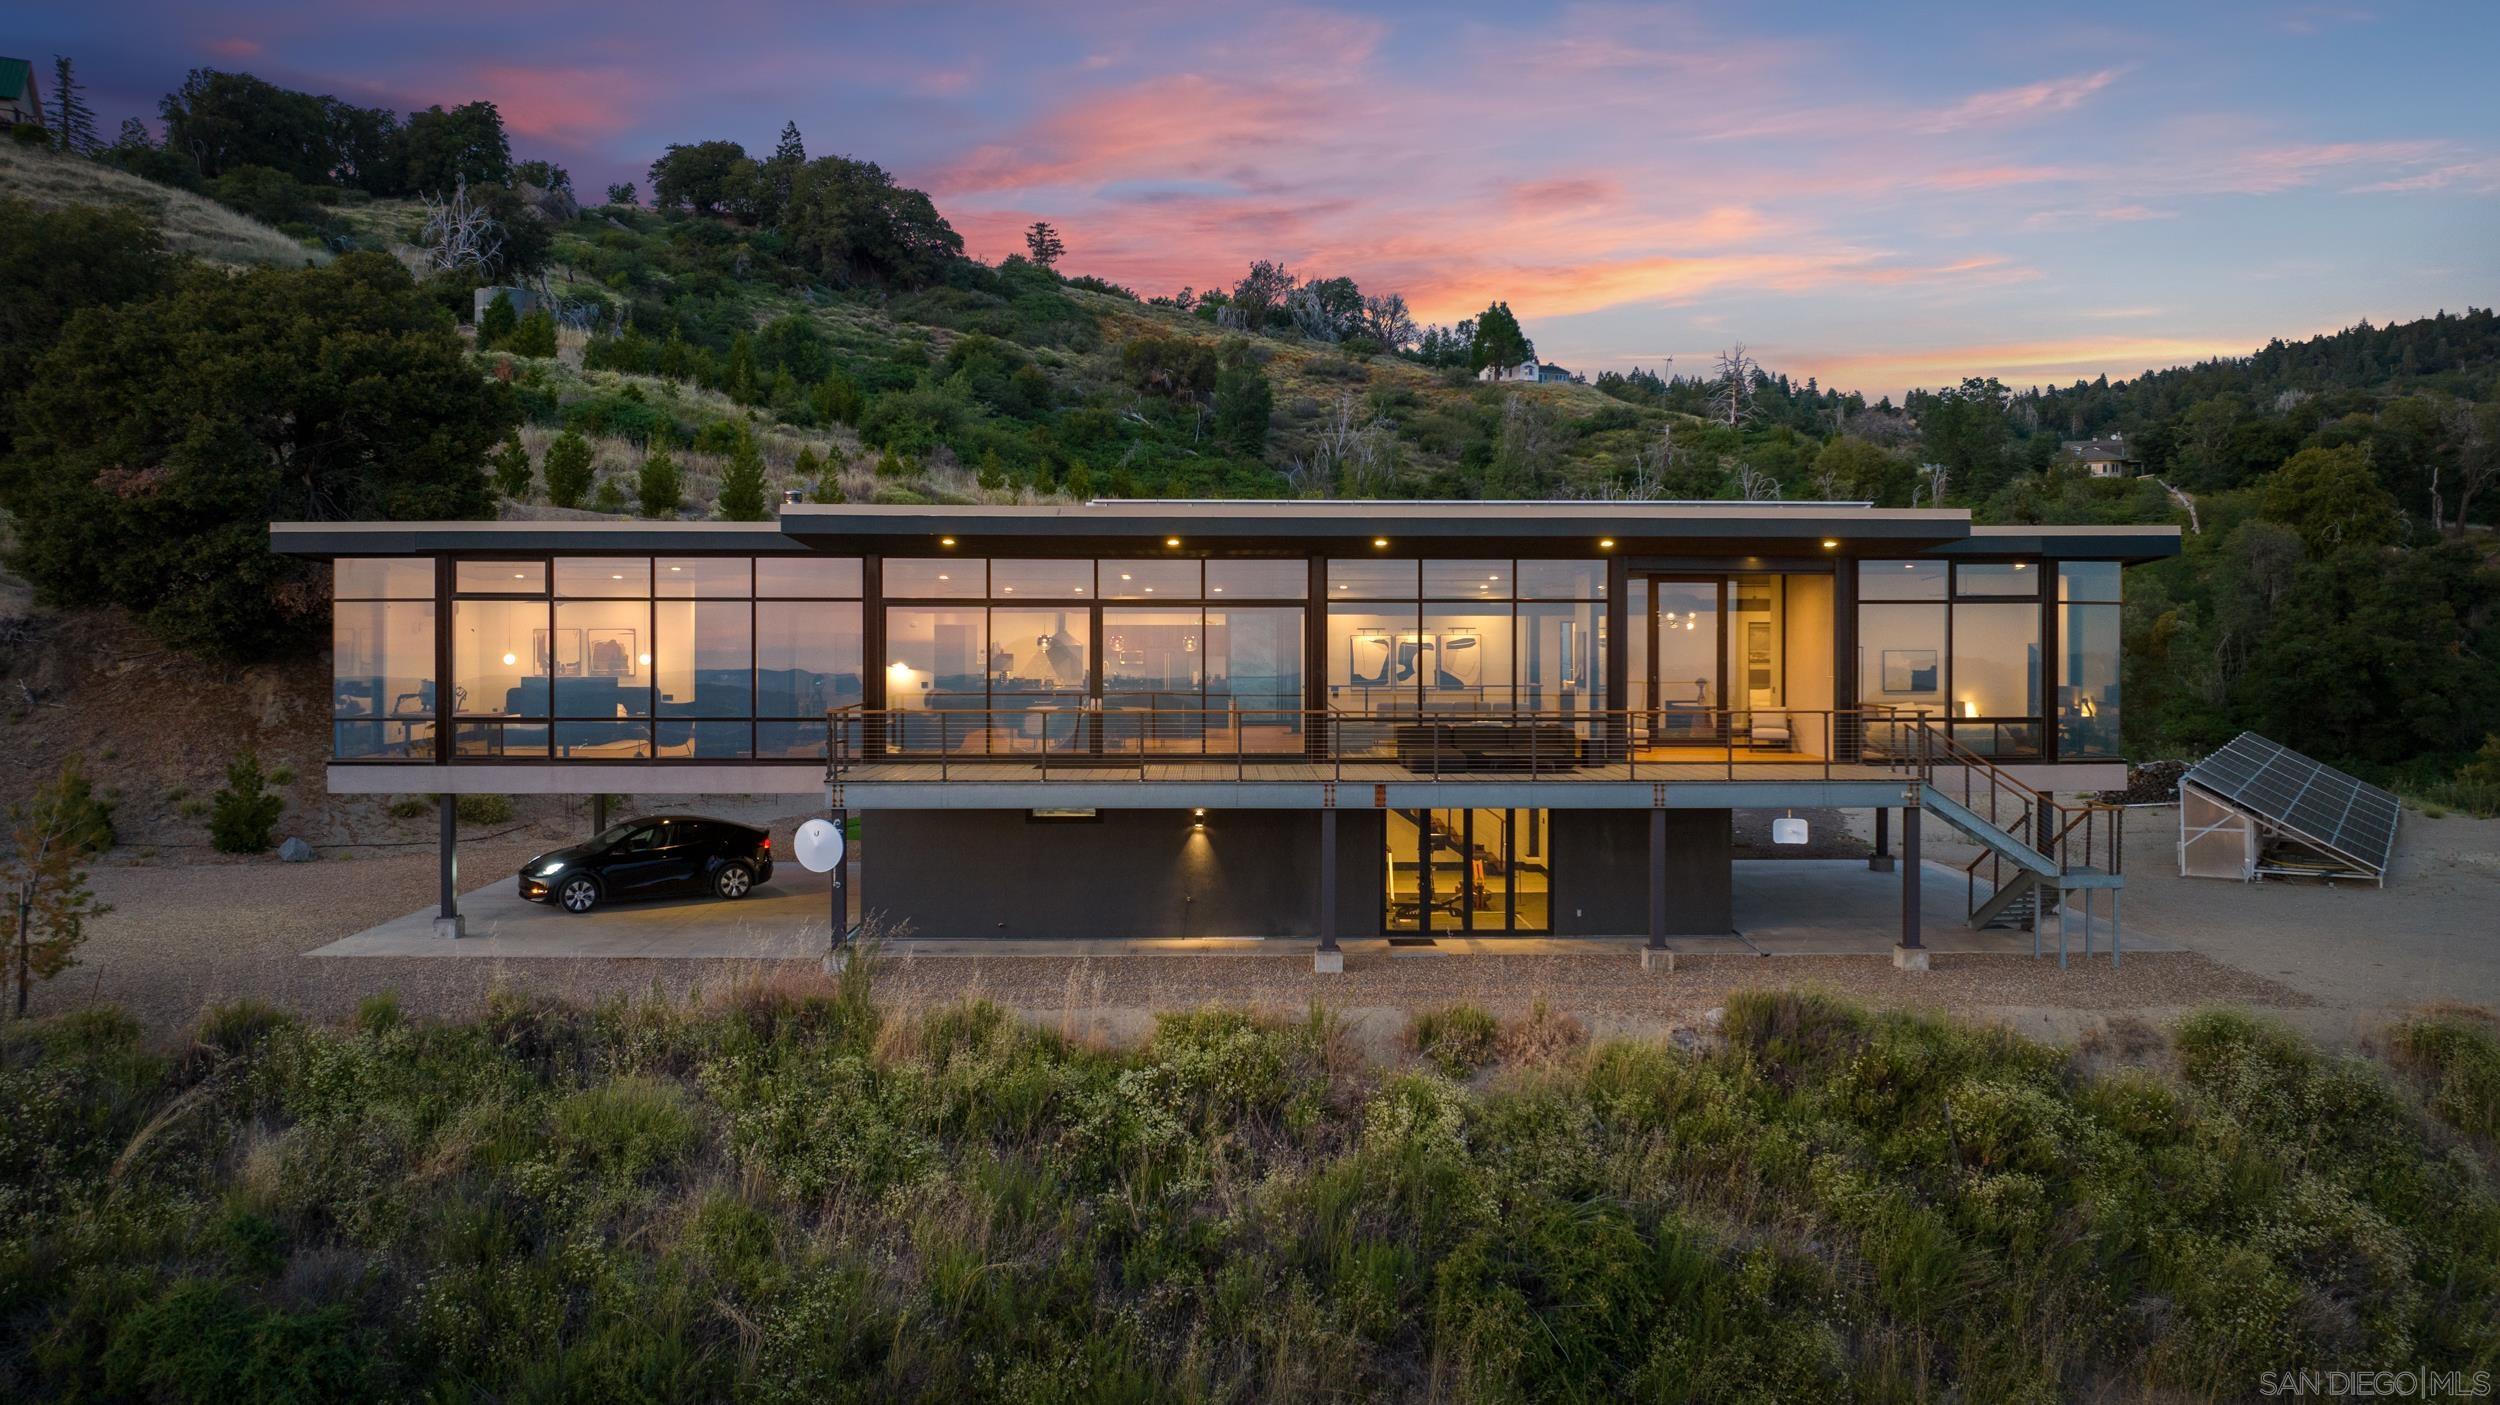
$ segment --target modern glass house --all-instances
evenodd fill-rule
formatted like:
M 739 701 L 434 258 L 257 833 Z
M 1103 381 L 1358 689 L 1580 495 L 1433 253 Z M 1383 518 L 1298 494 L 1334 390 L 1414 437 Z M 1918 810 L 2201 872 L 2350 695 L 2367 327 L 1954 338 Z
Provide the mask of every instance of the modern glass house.
M 333 792 L 803 794 L 842 814 L 875 813 L 858 905 L 936 937 L 1264 936 L 1317 938 L 1326 966 L 1340 934 L 1671 934 L 1727 931 L 1732 811 L 1810 805 L 1900 811 L 1906 852 L 1927 809 L 1982 841 L 1996 865 L 1991 894 L 2115 886 L 2115 817 L 2055 797 L 2121 785 L 2119 637 L 2123 567 L 2178 552 L 2171 527 L 1974 527 L 1965 512 L 1815 503 L 1155 502 L 976 508 L 790 505 L 771 523 L 282 523 L 271 528 L 277 550 L 331 561 L 335 596 Z

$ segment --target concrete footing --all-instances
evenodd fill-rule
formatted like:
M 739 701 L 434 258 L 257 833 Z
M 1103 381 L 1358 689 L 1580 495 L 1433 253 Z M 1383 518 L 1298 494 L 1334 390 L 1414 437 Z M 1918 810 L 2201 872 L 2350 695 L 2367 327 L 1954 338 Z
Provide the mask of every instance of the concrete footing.
M 1869 857 L 1867 863 L 1870 871 L 1887 873 L 1896 871 L 1895 858 L 1888 854 L 1874 854 Z
M 1344 969 L 1344 957 L 1341 951 L 1318 951 L 1314 953 L 1314 963 L 1313 967 L 1315 974 L 1342 974 Z
M 829 976 L 840 976 L 847 968 L 850 958 L 849 947 L 841 947 L 829 951 L 823 958 L 822 967 L 825 974 Z
M 1897 969 L 1908 971 L 1926 971 L 1930 969 L 1930 952 L 1924 947 L 1914 948 L 1897 945 L 1892 950 L 1893 963 Z
M 1676 956 L 1673 950 L 1643 947 L 1641 954 L 1641 966 L 1644 971 L 1673 972 L 1676 967 Z
M 456 940 L 465 936 L 464 920 L 460 915 L 446 917 L 436 917 L 433 921 L 433 935 L 438 938 Z

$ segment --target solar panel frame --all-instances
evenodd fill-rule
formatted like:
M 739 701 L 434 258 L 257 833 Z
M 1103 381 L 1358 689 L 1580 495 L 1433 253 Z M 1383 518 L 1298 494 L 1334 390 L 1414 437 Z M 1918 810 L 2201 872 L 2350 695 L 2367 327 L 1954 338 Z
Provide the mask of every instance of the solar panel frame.
M 2244 732 L 2185 772 L 2181 780 L 2248 811 L 2259 819 L 2383 881 L 2401 817 L 2401 803 L 2392 793 L 2283 747 L 2252 732 Z

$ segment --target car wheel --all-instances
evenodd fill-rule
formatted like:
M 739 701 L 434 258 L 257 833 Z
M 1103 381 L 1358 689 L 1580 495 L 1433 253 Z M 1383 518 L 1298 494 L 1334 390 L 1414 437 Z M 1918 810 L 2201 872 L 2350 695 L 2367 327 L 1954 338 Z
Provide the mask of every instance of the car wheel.
M 732 863 L 723 866 L 714 877 L 713 885 L 716 895 L 725 900 L 736 900 L 742 898 L 752 889 L 754 881 L 751 872 L 742 864 Z
M 586 876 L 574 876 L 562 882 L 556 890 L 556 902 L 567 912 L 577 915 L 589 912 L 597 905 L 601 895 L 597 882 Z

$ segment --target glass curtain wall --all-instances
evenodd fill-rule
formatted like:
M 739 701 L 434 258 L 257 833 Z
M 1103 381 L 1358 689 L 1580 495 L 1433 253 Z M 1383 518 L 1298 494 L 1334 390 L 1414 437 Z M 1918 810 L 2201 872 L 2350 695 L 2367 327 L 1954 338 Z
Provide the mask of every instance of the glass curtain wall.
M 534 560 L 470 560 L 455 565 L 451 644 L 456 756 L 588 760 L 797 758 L 823 755 L 827 708 L 857 703 L 862 695 L 861 568 L 856 558 L 566 557 Z
M 2113 562 L 2065 562 L 2058 566 L 2058 625 L 2060 645 L 2058 680 L 2058 748 L 2061 759 L 2113 759 L 2121 757 L 2120 670 L 2121 568 Z
M 367 558 L 337 560 L 333 572 L 333 755 L 341 760 L 433 761 L 437 720 L 435 562 L 429 558 Z
M 1213 561 L 1167 558 L 932 560 L 886 561 L 885 594 L 899 603 L 887 606 L 888 707 L 929 716 L 905 718 L 887 734 L 889 751 L 1014 755 L 1043 751 L 1290 754 L 1301 750 L 1306 563 L 1300 560 Z
M 1593 727 L 1604 707 L 1605 580 L 1602 562 L 1463 560 L 1331 561 L 1327 577 L 1327 704 L 1339 714 L 1378 718 L 1537 712 L 1546 721 Z
M 1905 715 L 1943 719 L 1956 741 L 1983 755 L 2015 759 L 2043 755 L 2042 567 L 2036 561 L 1970 563 L 1867 561 L 1859 567 L 1859 701 L 1869 709 L 1891 707 Z M 1870 740 L 1880 743 L 1890 730 L 1870 721 Z

